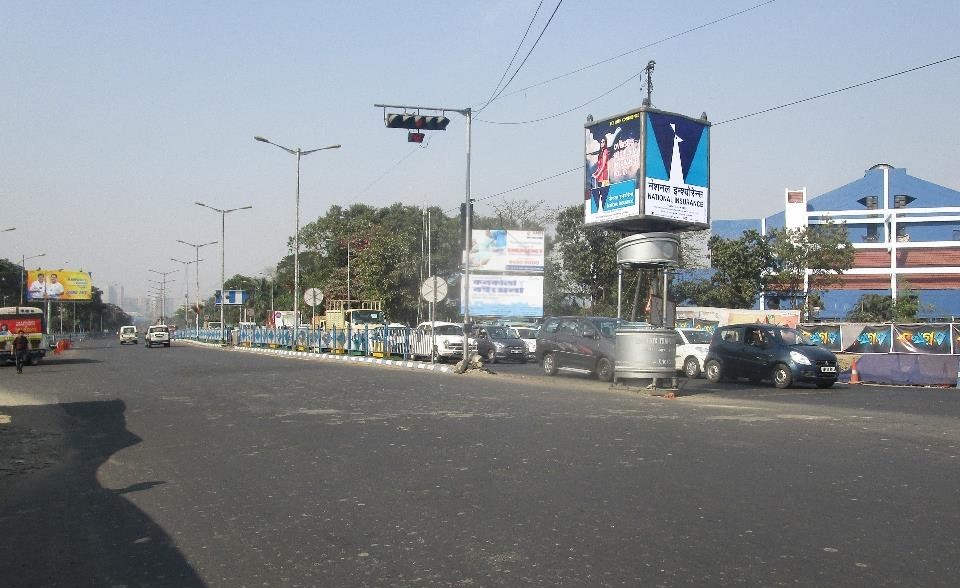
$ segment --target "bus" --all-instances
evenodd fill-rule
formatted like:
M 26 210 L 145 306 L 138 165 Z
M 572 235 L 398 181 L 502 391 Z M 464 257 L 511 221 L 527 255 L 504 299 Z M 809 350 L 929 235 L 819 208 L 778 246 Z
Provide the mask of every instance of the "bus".
M 4 361 L 12 363 L 16 360 L 13 350 L 13 341 L 19 331 L 23 330 L 29 341 L 28 364 L 33 365 L 39 363 L 46 353 L 49 347 L 49 339 L 45 327 L 45 316 L 41 309 L 33 307 L 17 306 L 13 307 L 0 307 L 0 362 Z

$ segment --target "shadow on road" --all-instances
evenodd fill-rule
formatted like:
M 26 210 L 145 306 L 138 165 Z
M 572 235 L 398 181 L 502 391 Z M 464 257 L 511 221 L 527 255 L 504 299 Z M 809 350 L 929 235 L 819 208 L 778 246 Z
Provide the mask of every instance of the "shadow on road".
M 200 587 L 205 585 L 162 528 L 122 496 L 127 493 L 156 489 L 163 481 L 142 481 L 120 489 L 103 488 L 96 479 L 97 469 L 117 451 L 139 443 L 141 439 L 127 430 L 122 400 L 51 405 L 4 407 L 0 411 L 10 419 L 0 427 L 0 578 L 19 586 L 175 586 Z

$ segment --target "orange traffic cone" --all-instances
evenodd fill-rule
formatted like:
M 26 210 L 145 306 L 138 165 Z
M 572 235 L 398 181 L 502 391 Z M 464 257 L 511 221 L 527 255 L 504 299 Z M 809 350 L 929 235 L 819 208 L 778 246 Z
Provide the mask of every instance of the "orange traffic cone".
M 857 361 L 855 358 L 851 366 L 851 371 L 850 384 L 859 384 L 861 383 L 859 375 L 857 368 Z

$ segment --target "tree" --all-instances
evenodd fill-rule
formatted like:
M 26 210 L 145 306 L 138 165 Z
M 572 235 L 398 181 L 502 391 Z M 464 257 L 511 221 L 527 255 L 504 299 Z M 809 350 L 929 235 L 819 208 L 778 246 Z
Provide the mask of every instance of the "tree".
M 715 235 L 710 238 L 708 245 L 712 259 L 713 274 L 707 277 L 698 277 L 675 284 L 678 299 L 691 301 L 696 305 L 735 308 L 752 308 L 760 291 L 764 288 L 765 275 L 771 264 L 771 253 L 766 239 L 755 230 L 748 230 L 738 239 L 726 239 Z
M 574 205 L 561 210 L 557 215 L 556 237 L 552 245 L 545 284 L 545 312 L 553 313 L 577 306 L 576 301 L 587 301 L 594 314 L 612 314 L 616 308 L 616 297 L 612 295 L 617 289 L 616 242 L 622 237 L 618 234 L 601 228 L 586 226 L 583 221 L 583 208 L 579 205 Z
M 773 230 L 769 238 L 771 258 L 771 267 L 767 277 L 768 289 L 777 292 L 795 308 L 803 308 L 804 316 L 808 314 L 807 290 L 812 288 L 827 289 L 832 285 L 839 283 L 843 272 L 853 267 L 854 259 L 854 249 L 848 238 L 845 226 L 829 221 L 825 224 L 795 229 L 782 228 Z M 805 288 L 806 273 L 809 268 L 811 275 Z

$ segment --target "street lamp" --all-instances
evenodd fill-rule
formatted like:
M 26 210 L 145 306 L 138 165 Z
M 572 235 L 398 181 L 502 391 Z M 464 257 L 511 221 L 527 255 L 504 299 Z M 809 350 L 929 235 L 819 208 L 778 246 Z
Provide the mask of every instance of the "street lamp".
M 199 249 L 206 246 L 218 243 L 218 241 L 214 241 L 200 244 L 196 244 L 177 239 L 178 242 L 195 248 L 196 257 L 195 261 L 196 265 L 196 286 L 197 290 L 196 309 L 196 327 L 197 333 L 199 333 L 200 321 L 200 291 L 199 268 L 199 262 L 201 261 L 199 257 Z
M 184 328 L 186 331 L 188 323 L 189 288 L 188 271 L 188 265 L 195 263 L 199 263 L 199 259 L 195 261 L 185 261 L 174 258 L 169 258 L 173 261 L 183 264 L 185 283 L 185 293 L 184 316 L 185 321 Z
M 25 262 L 28 260 L 41 257 L 47 255 L 43 253 L 27 257 L 22 254 L 21 272 L 20 295 L 20 305 L 22 306 L 24 303 L 24 294 L 25 290 L 24 285 L 26 270 Z
M 155 273 L 161 276 L 162 281 L 161 284 L 161 324 L 166 324 L 165 315 L 165 302 L 166 282 L 167 284 L 166 276 L 170 274 L 175 273 L 173 271 L 163 272 L 153 269 L 148 269 L 148 271 Z
M 220 241 L 221 247 L 221 280 L 220 329 L 220 339 L 222 345 L 226 345 L 224 318 L 225 300 L 225 291 L 224 287 L 225 277 L 225 218 L 226 214 L 242 210 L 253 209 L 252 205 L 229 209 L 219 209 L 200 202 L 194 202 L 198 205 L 220 213 L 221 217 L 221 237 Z
M 261 136 L 254 136 L 255 140 L 273 145 L 297 157 L 296 194 L 295 250 L 294 255 L 294 287 L 293 298 L 295 322 L 293 336 L 293 346 L 295 347 L 298 340 L 298 335 L 300 320 L 298 309 L 300 296 L 299 287 L 299 262 L 300 242 L 299 238 L 300 220 L 300 161 L 303 156 L 319 151 L 340 148 L 341 144 L 336 144 L 308 150 L 303 150 L 299 147 L 295 150 L 275 143 Z

